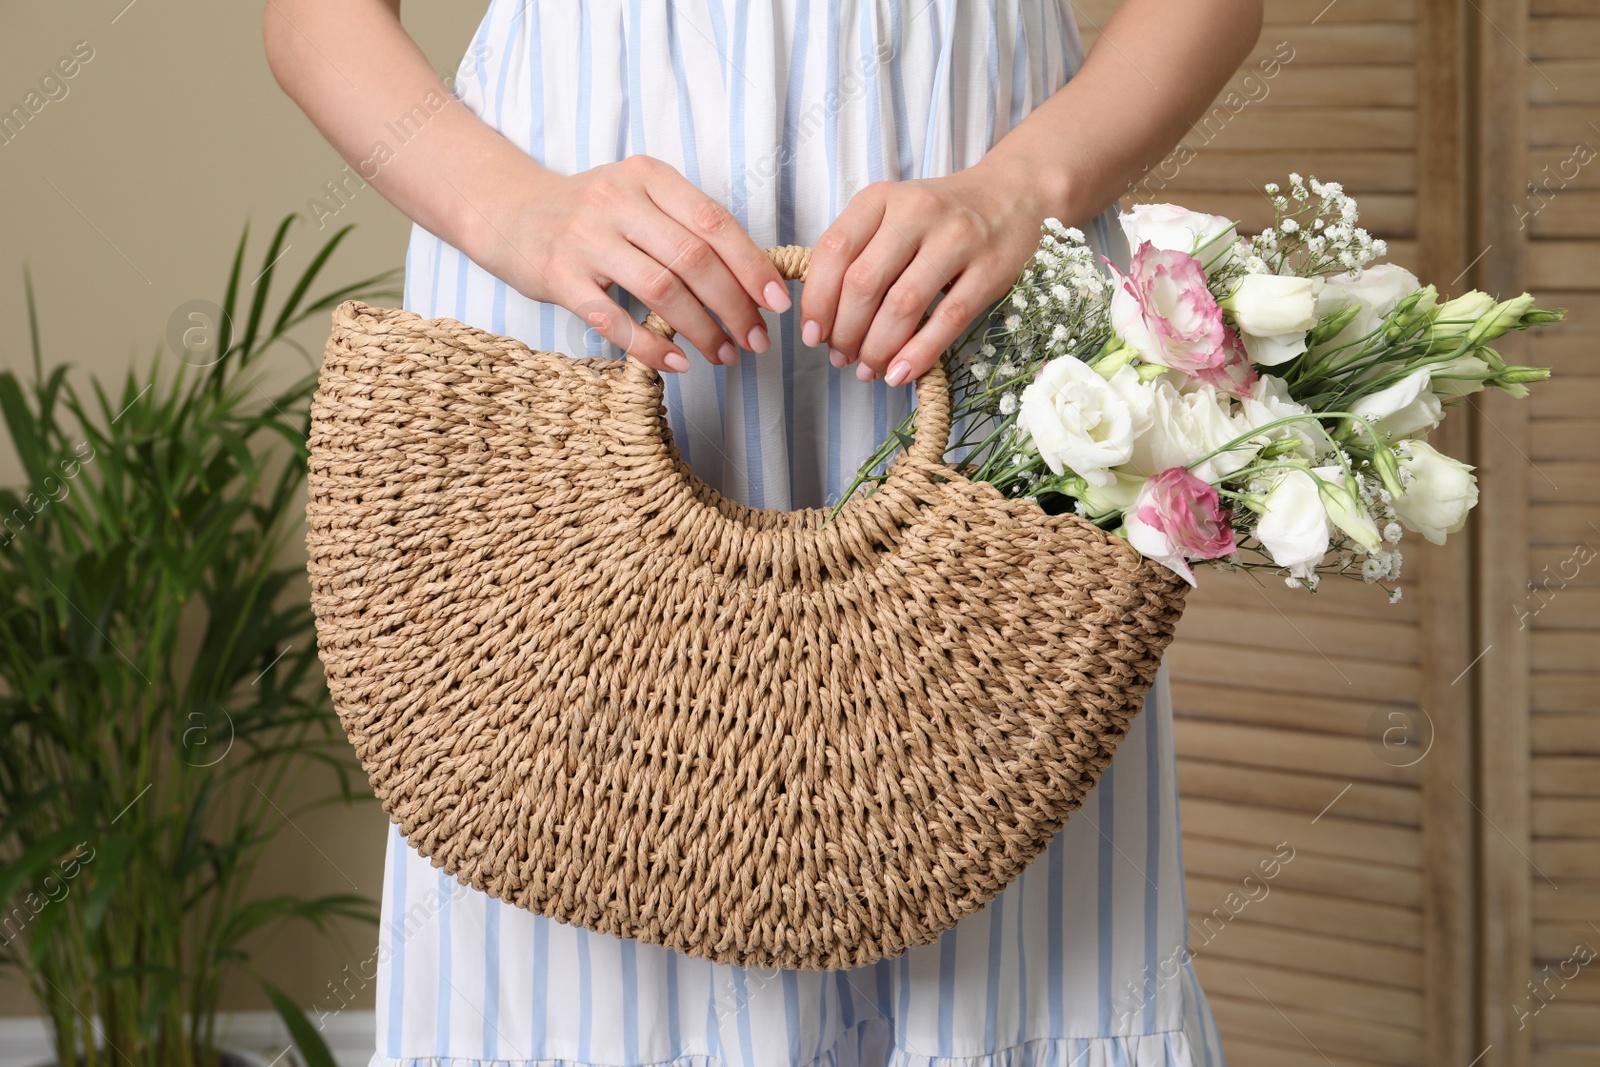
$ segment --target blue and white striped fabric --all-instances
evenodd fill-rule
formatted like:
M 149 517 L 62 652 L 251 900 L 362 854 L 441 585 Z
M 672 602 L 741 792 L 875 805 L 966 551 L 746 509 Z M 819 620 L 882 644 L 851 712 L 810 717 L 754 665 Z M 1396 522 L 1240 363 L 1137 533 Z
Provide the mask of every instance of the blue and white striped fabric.
M 858 970 L 756 972 L 552 922 L 458 885 L 390 830 L 378 957 L 377 1048 L 370 1067 L 637 1067 L 881 1067 L 1221 1067 L 1223 1060 L 1210 1010 L 1189 966 L 1168 683 L 1165 669 L 1101 783 L 1039 858 L 987 906 L 929 945 Z M 1069 0 L 492 0 L 455 91 L 471 109 L 544 164 L 568 174 L 639 152 L 662 158 L 731 208 L 758 245 L 813 243 L 855 191 L 874 180 L 939 176 L 968 166 L 1075 71 L 1083 58 Z M 914 387 L 861 382 L 800 341 L 797 310 L 765 316 L 773 347 L 725 369 L 682 341 L 691 370 L 664 376 L 670 429 L 692 470 L 730 497 L 763 508 L 799 508 L 832 502 L 911 406 Z M 406 307 L 429 317 L 446 316 L 570 355 L 623 355 L 563 308 L 525 298 L 418 226 L 407 254 Z M 1124 265 L 1128 254 L 1111 210 L 1081 227 L 1104 254 Z M 646 308 L 615 285 L 611 294 L 642 319 Z

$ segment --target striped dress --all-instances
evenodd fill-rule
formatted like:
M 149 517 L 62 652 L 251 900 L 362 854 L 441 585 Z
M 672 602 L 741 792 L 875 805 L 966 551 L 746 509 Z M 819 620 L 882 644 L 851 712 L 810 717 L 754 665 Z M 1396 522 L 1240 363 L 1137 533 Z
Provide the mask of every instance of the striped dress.
M 1168 683 L 1165 668 L 1102 781 L 1040 856 L 996 898 L 931 944 L 853 971 L 759 971 L 718 964 L 548 920 L 473 891 L 433 867 L 390 828 L 378 952 L 377 1045 L 370 1067 L 565 1067 L 569 1065 L 920 1067 L 1222 1067 L 1213 1017 L 1189 964 Z M 568 174 L 641 152 L 666 160 L 732 210 L 758 245 L 812 244 L 857 190 L 875 180 L 939 176 L 966 167 L 1076 70 L 1083 59 L 1070 0 L 492 0 L 454 90 L 469 108 L 542 163 Z M 725 368 L 682 341 L 691 370 L 663 376 L 670 429 L 690 469 L 728 496 L 753 506 L 788 509 L 832 503 L 914 402 L 914 387 L 861 382 L 801 342 L 797 309 L 763 314 L 773 346 Z M 518 337 L 536 349 L 623 357 L 564 308 L 527 299 L 418 226 L 408 247 L 405 307 Z M 1125 265 L 1127 247 L 1110 212 L 1079 223 L 1102 253 Z M 615 285 L 610 294 L 641 319 L 648 309 Z

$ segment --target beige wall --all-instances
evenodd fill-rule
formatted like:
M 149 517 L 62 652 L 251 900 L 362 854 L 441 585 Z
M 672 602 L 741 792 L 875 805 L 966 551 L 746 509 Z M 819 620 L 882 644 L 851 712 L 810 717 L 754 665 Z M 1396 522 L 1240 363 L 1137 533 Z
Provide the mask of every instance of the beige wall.
M 362 190 L 320 233 L 307 205 L 345 165 L 274 82 L 262 52 L 259 3 L 146 0 L 97 0 L 91 3 L 12 3 L 0 8 L 0 112 L 17 105 L 64 56 L 92 54 L 24 129 L 0 149 L 0 364 L 22 372 L 29 364 L 21 269 L 30 266 L 37 291 L 47 363 L 73 362 L 83 371 L 118 378 L 133 357 L 144 363 L 164 336 L 172 310 L 190 299 L 220 300 L 232 250 L 247 219 L 261 246 L 288 211 L 303 213 L 279 268 L 298 273 L 321 242 L 346 220 L 358 224 L 329 268 L 329 282 L 351 281 L 401 263 L 410 224 L 370 188 Z M 382 881 L 383 815 L 374 802 L 344 814 L 335 810 L 282 830 L 260 886 L 264 893 L 294 887 L 313 893 L 359 890 L 376 896 Z M 325 984 L 372 952 L 371 928 L 346 929 L 342 945 L 305 931 L 259 950 L 267 973 L 305 1004 L 325 995 Z M 455 68 L 486 4 L 411 1 L 404 12 L 407 23 L 441 74 Z M 0 985 L 0 1014 L 33 1014 L 20 986 Z M 21 470 L 8 443 L 0 445 L 0 484 L 18 485 Z M 305 370 L 299 356 L 286 349 L 285 380 Z M 371 988 L 361 991 L 360 1007 L 372 1006 Z M 267 1006 L 249 995 L 240 1006 Z

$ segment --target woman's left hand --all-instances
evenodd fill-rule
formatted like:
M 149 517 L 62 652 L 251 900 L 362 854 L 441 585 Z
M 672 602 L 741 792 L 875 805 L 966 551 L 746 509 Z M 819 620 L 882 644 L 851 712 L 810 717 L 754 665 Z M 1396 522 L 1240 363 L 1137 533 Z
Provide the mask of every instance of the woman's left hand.
M 800 300 L 803 341 L 813 346 L 826 338 L 835 367 L 857 362 L 857 377 L 864 381 L 881 376 L 892 386 L 922 375 L 979 315 L 1009 290 L 1038 246 L 1042 221 L 1062 199 L 1043 176 L 1024 167 L 994 163 L 987 157 L 974 167 L 936 178 L 875 182 L 859 190 L 817 241 Z M 940 292 L 944 295 L 920 329 L 917 323 Z

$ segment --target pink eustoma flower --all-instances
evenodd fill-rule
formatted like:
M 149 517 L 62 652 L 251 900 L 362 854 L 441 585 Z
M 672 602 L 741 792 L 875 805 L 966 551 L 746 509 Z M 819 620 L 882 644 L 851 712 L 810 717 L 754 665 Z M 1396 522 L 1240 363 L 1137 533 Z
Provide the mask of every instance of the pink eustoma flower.
M 1105 260 L 1117 279 L 1109 306 L 1114 330 L 1148 362 L 1159 364 L 1190 375 L 1221 369 L 1227 360 L 1223 314 L 1210 290 L 1200 261 L 1184 251 L 1160 249 L 1144 240 L 1131 258 L 1129 272 L 1125 275 L 1110 260 Z
M 1221 503 L 1217 489 L 1183 467 L 1171 467 L 1147 480 L 1125 517 L 1125 528 L 1130 544 L 1144 555 L 1161 563 L 1195 585 L 1195 577 L 1187 561 L 1217 558 L 1234 551 L 1236 547 L 1230 513 Z

